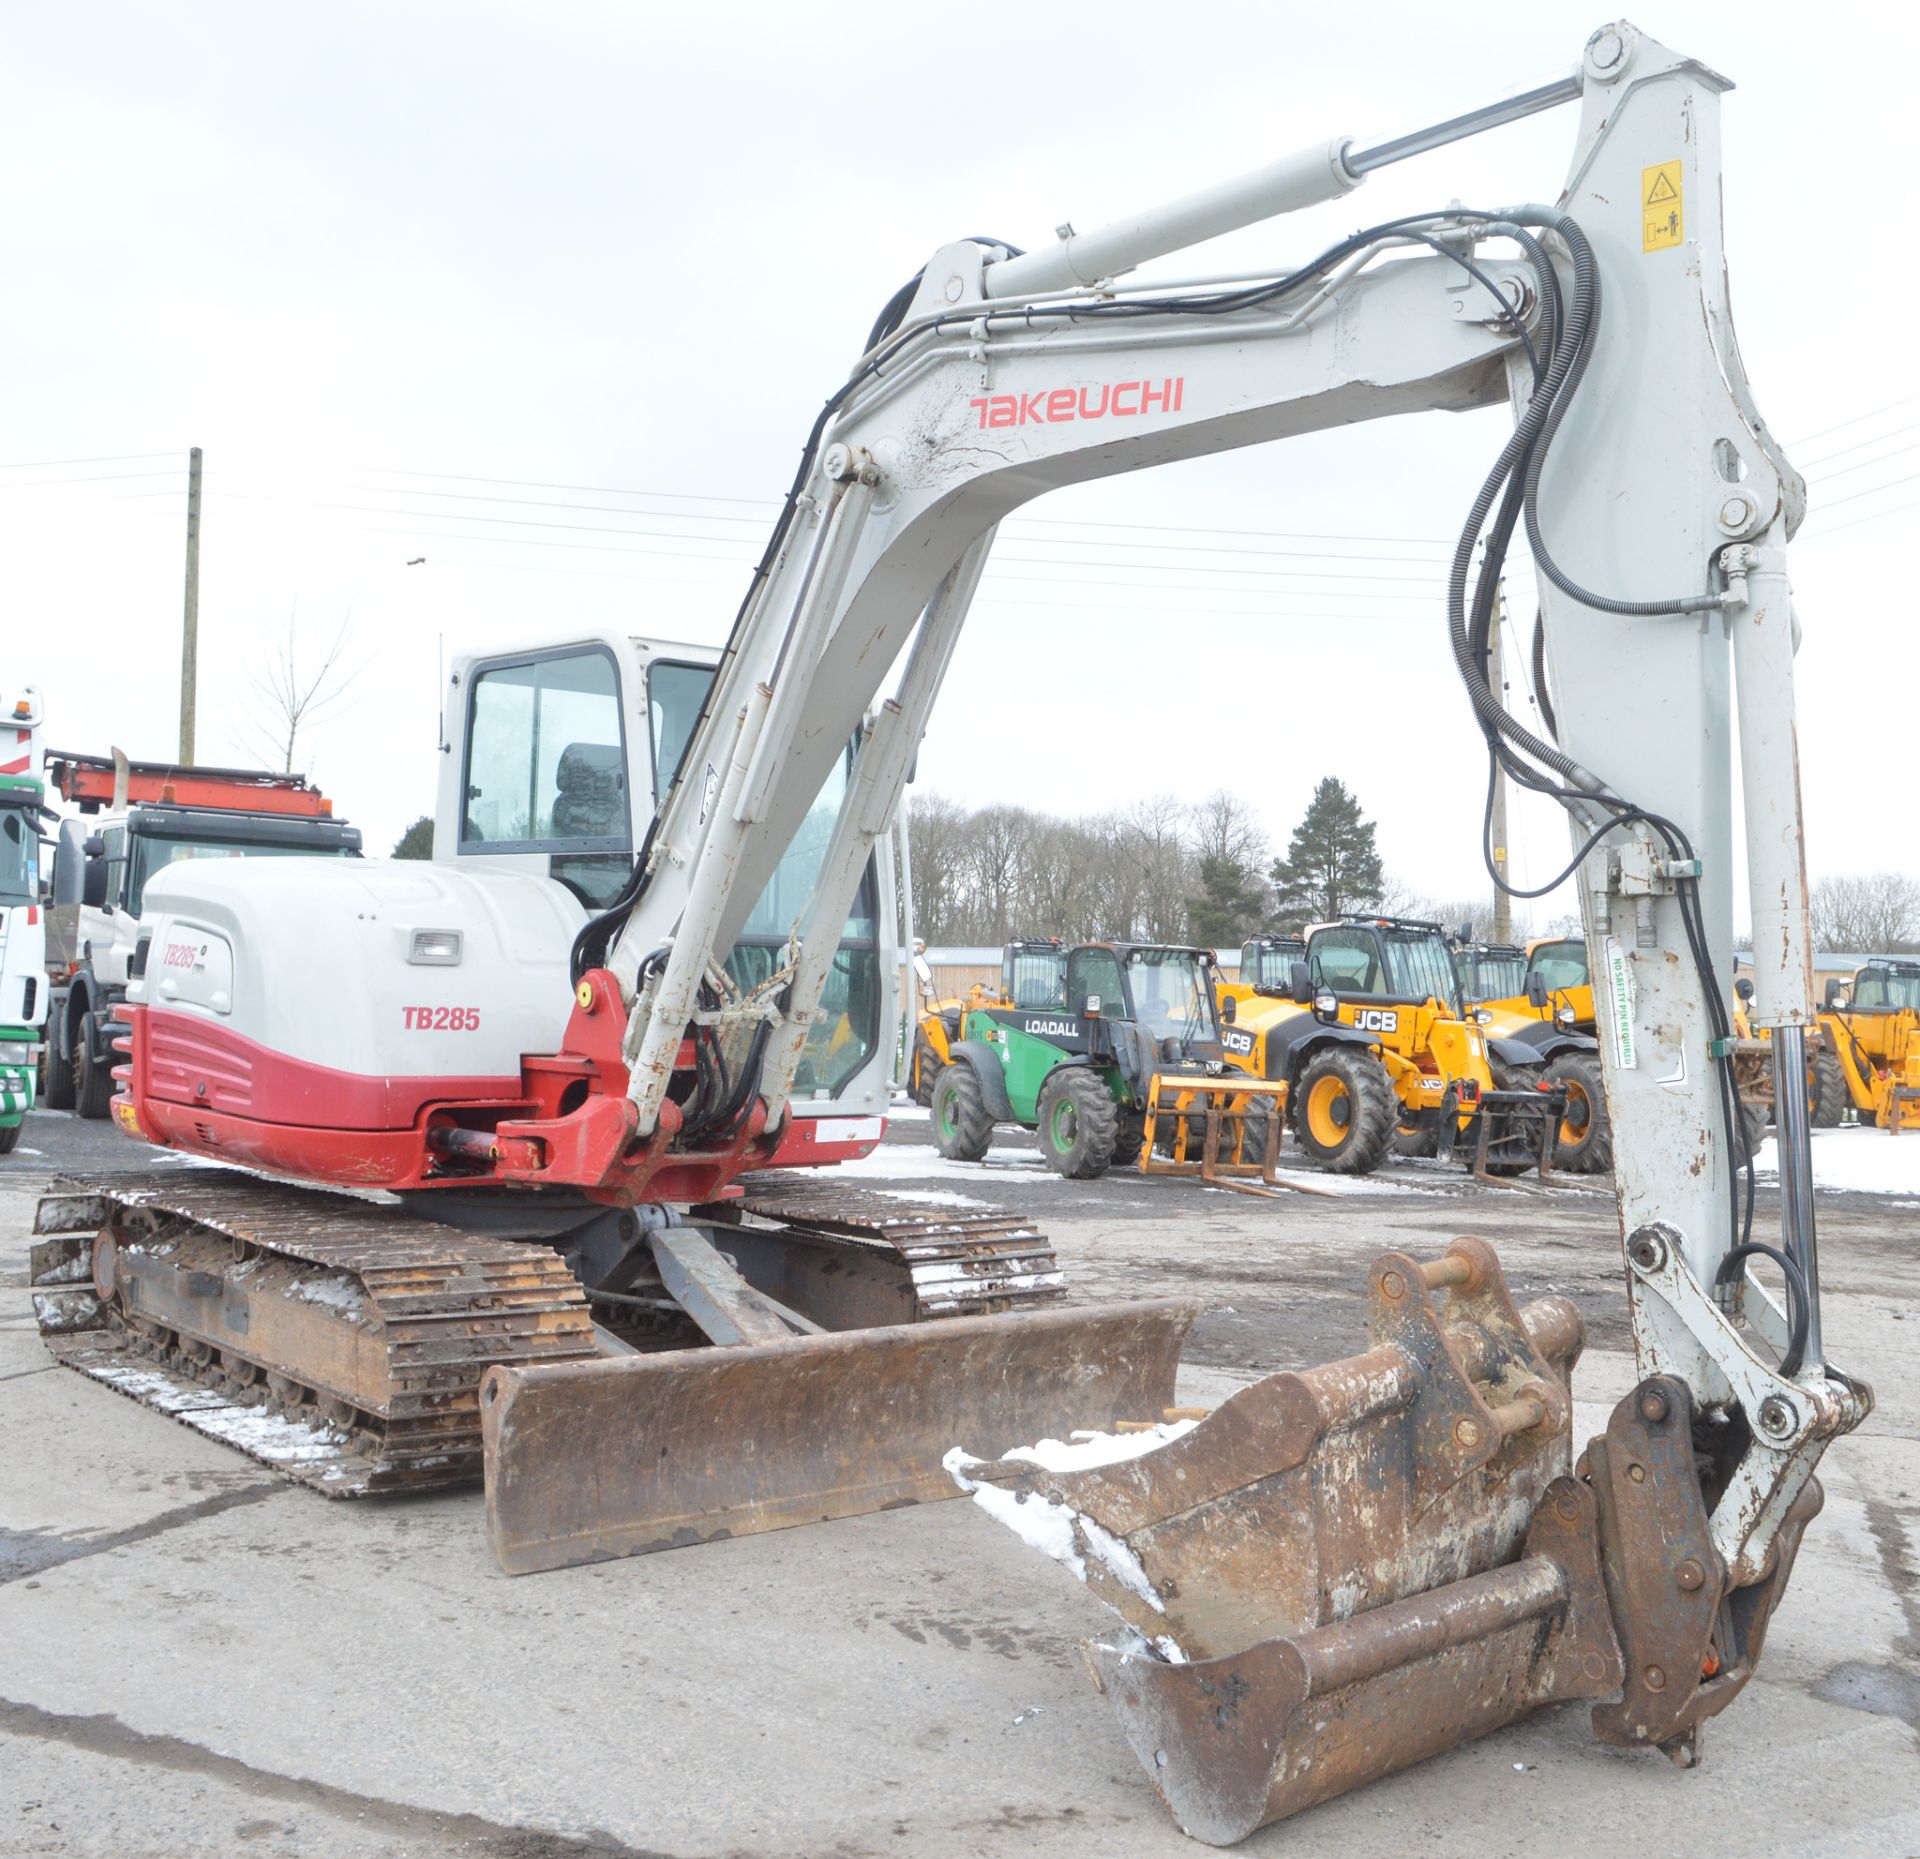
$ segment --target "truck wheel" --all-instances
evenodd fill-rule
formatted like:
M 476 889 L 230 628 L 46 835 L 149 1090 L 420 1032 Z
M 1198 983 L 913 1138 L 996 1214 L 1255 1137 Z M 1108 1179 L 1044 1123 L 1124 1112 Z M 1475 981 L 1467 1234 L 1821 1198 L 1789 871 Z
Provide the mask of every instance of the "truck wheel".
M 1766 1106 L 1752 1103 L 1742 1099 L 1738 1105 L 1741 1128 L 1747 1146 L 1756 1156 L 1768 1133 L 1768 1110 Z M 1735 1154 L 1734 1163 L 1736 1167 L 1743 1167 L 1746 1159 L 1745 1151 Z
M 50 1042 L 45 1051 L 44 1068 L 46 1085 L 45 1102 L 48 1109 L 73 1110 L 75 1102 L 74 1075 L 70 1054 L 57 1050 Z
M 1144 1142 L 1146 1116 L 1144 1111 L 1132 1110 L 1120 1110 L 1117 1117 L 1116 1134 L 1110 1165 L 1117 1168 L 1137 1168 Z
M 77 1113 L 84 1119 L 101 1120 L 108 1116 L 114 1089 L 110 1063 L 93 1061 L 89 1040 L 84 1026 L 75 1050 L 71 1072 Z
M 1811 1067 L 1810 1113 L 1813 1127 L 1823 1129 L 1839 1127 L 1851 1101 L 1845 1072 L 1838 1053 L 1824 1047 L 1814 1055 Z
M 1568 1052 L 1548 1064 L 1544 1076 L 1550 1084 L 1567 1086 L 1567 1103 L 1555 1146 L 1555 1163 L 1571 1172 L 1602 1173 L 1612 1169 L 1611 1129 L 1600 1063 L 1595 1055 Z
M 1436 1111 L 1407 1111 L 1403 1108 L 1394 1136 L 1393 1151 L 1397 1156 L 1420 1159 L 1430 1159 L 1438 1153 L 1442 1116 Z
M 980 1084 L 970 1065 L 958 1063 L 942 1067 L 930 1097 L 935 1146 L 941 1156 L 949 1160 L 981 1161 L 991 1147 L 994 1124 Z
M 1081 1067 L 1060 1067 L 1051 1074 L 1041 1089 L 1037 1109 L 1041 1149 L 1049 1167 L 1065 1178 L 1085 1180 L 1100 1177 L 1111 1164 L 1118 1137 L 1119 1109 L 1100 1075 Z
M 916 1029 L 913 1051 L 912 1100 L 923 1107 L 931 1108 L 935 1089 L 943 1063 L 922 1029 Z
M 10 1126 L 0 1127 L 0 1156 L 11 1153 L 18 1141 L 23 1124 L 17 1123 Z
M 1300 1078 L 1294 1098 L 1293 1129 L 1300 1146 L 1323 1168 L 1343 1174 L 1367 1174 L 1378 1168 L 1391 1147 L 1399 1116 L 1398 1102 L 1384 1067 L 1370 1052 L 1334 1046 L 1311 1059 Z

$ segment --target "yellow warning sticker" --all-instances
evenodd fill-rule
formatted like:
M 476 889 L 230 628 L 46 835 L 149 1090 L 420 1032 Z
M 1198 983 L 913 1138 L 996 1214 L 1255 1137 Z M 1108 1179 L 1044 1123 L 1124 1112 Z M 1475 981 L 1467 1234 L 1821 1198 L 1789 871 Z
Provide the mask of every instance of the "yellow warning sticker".
M 1643 169 L 1641 193 L 1643 206 L 1643 253 L 1680 245 L 1684 234 L 1682 162 L 1677 159 Z

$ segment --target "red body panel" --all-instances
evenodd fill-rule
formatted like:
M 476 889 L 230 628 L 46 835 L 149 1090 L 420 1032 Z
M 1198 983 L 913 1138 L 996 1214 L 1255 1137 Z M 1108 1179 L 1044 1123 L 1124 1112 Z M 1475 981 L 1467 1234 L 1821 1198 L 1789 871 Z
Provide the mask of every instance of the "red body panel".
M 575 1007 L 559 1054 L 525 1057 L 518 1077 L 377 1077 L 348 1073 L 289 1057 L 199 1016 L 147 1006 L 121 1005 L 115 1017 L 130 1027 L 113 1113 L 123 1130 L 148 1142 L 297 1178 L 390 1189 L 507 1184 L 572 1188 L 611 1205 L 654 1201 L 695 1204 L 723 1197 L 738 1174 L 768 1166 L 819 1166 L 870 1154 L 880 1136 L 818 1142 L 812 1120 L 792 1119 L 777 1139 L 767 1139 L 759 1105 L 724 1149 L 674 1151 L 681 1114 L 670 1101 L 653 1136 L 639 1139 L 619 1048 L 626 1020 L 613 979 L 597 969 L 587 977 L 588 999 Z

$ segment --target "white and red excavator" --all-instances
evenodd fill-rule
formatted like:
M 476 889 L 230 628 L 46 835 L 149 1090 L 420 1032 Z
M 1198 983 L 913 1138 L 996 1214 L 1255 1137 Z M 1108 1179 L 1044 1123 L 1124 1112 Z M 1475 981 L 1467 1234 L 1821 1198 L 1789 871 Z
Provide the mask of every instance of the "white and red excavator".
M 1184 1828 L 1219 1843 L 1557 1700 L 1589 1698 L 1599 1736 L 1693 1760 L 1704 1723 L 1746 1683 L 1819 1496 L 1816 1463 L 1872 1402 L 1828 1357 L 1822 1332 L 1802 1074 L 1812 999 L 1791 667 L 1798 633 L 1785 562 L 1805 490 L 1753 403 L 1731 326 L 1721 236 L 1720 75 L 1620 22 L 1593 33 L 1569 77 L 1388 143 L 1334 139 L 1188 198 L 1029 251 L 975 237 L 939 249 L 884 308 L 856 365 L 824 405 L 725 652 L 676 696 L 633 676 L 616 641 L 460 669 L 433 865 L 173 866 L 148 885 L 120 1122 L 143 1141 L 344 1187 L 387 1187 L 457 1228 L 245 1178 L 66 1196 L 44 1223 L 98 1236 L 65 1243 L 80 1354 L 127 1345 L 334 1402 L 343 1424 L 429 1459 L 435 1423 L 465 1451 L 474 1362 L 497 1350 L 480 1396 L 496 1546 L 525 1568 L 932 1494 L 913 1456 L 944 1431 L 961 1479 L 1053 1543 L 1126 1620 L 1091 1659 L 1132 1745 Z M 1191 1305 L 1117 1311 L 1097 1346 L 1084 1310 L 875 1325 L 871 1308 L 706 1350 L 597 1355 L 585 1311 L 673 1320 L 714 1308 L 775 1327 L 876 1235 L 802 1217 L 740 1181 L 878 1110 L 884 1059 L 865 1003 L 875 861 L 1001 519 L 1054 487 L 1407 411 L 1503 409 L 1512 429 L 1460 422 L 1492 463 L 1458 534 L 1443 622 L 1492 767 L 1567 806 L 1600 1021 L 1639 1385 L 1576 1456 L 1569 1386 L 1582 1326 L 1563 1299 L 1513 1305 L 1490 1247 L 1459 1239 L 1430 1261 L 1389 1252 L 1372 1272 L 1369 1348 L 1345 1363 L 1260 1380 L 1154 1451 L 1082 1472 L 999 1458 L 1021 1403 L 979 1395 L 1004 1370 L 1041 1409 L 1153 1413 Z M 1441 207 L 1358 229 L 1314 255 L 1224 275 L 1134 273 L 1211 237 L 1351 193 L 1376 169 L 1560 105 L 1578 109 L 1571 164 L 1553 203 Z M 1761 1238 L 1740 1135 L 1727 1007 L 1736 880 L 1730 769 L 1738 740 L 1758 1020 L 1782 1079 L 1780 1224 Z M 1522 527 L 1538 576 L 1553 721 L 1538 735 L 1506 713 L 1486 674 L 1500 565 Z M 753 1264 L 759 1245 L 825 1263 L 806 1286 Z M 436 1348 L 466 1376 L 415 1399 Z

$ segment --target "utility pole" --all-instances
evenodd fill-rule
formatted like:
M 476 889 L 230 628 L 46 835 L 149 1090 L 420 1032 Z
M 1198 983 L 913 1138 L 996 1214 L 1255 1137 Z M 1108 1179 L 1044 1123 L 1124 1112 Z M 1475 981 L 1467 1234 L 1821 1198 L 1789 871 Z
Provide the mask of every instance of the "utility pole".
M 1493 776 L 1491 829 L 1493 868 L 1501 880 L 1509 879 L 1507 774 L 1496 764 Z M 1489 687 L 1504 710 L 1506 704 L 1502 657 L 1502 642 L 1507 618 L 1504 575 L 1497 586 L 1488 664 Z M 1508 892 L 1497 883 L 1494 888 L 1492 941 L 1504 944 L 1512 942 L 1512 907 Z
M 178 761 L 184 766 L 193 764 L 195 751 L 200 530 L 202 479 L 202 449 L 196 446 L 190 450 L 182 653 Z

